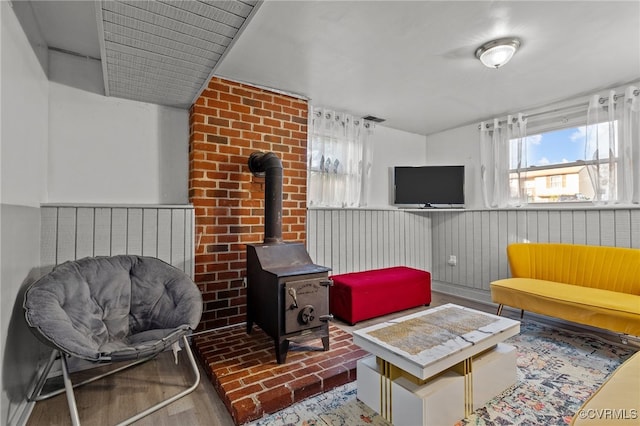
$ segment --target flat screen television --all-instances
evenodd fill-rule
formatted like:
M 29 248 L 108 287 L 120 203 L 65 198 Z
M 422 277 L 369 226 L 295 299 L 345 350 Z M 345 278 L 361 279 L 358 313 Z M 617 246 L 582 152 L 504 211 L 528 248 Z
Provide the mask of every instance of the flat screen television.
M 394 166 L 394 180 L 393 184 L 394 204 L 401 207 L 439 208 L 463 208 L 465 202 L 464 191 L 465 171 L 463 165 L 454 165 L 450 166 Z

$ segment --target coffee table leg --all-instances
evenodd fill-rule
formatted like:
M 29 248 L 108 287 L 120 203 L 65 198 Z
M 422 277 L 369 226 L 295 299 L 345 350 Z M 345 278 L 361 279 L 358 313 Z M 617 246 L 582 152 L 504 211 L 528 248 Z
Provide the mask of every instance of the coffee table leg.
M 376 361 L 381 372 L 380 379 L 380 391 L 381 399 L 380 403 L 381 411 L 380 413 L 387 421 L 392 422 L 393 418 L 393 409 L 392 391 L 393 381 L 400 376 L 400 370 L 389 362 L 377 357 Z
M 388 362 L 374 356 L 370 356 L 359 360 L 357 366 L 358 398 L 376 411 L 388 421 L 397 426 L 423 424 L 431 425 L 452 424 L 461 418 L 470 416 L 476 407 L 480 407 L 493 397 L 516 382 L 516 352 L 514 347 L 500 342 L 496 347 L 461 362 L 433 378 L 423 380 L 413 376 Z
M 473 403 L 473 385 L 472 362 L 472 358 L 468 358 L 463 361 L 462 365 L 463 369 L 465 388 L 465 418 L 472 414 L 474 410 Z

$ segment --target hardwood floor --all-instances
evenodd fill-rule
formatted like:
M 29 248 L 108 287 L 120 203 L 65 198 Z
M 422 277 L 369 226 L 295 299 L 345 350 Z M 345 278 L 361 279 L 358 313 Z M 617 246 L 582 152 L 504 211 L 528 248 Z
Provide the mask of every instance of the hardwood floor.
M 75 392 L 81 423 L 88 426 L 114 424 L 156 403 L 161 399 L 179 392 L 191 383 L 192 375 L 186 356 L 182 350 L 178 369 L 173 362 L 173 356 L 171 352 L 162 353 L 152 361 L 79 388 Z M 135 425 L 162 426 L 185 425 L 192 426 L 203 425 L 234 426 L 231 417 L 201 367 L 201 383 L 193 393 L 142 419 Z M 48 400 L 36 403 L 26 426 L 71 425 L 66 397 L 62 394 Z M 433 291 L 431 307 L 452 303 L 491 313 L 496 313 L 497 306 L 434 292 Z M 334 323 L 347 331 L 361 328 L 381 321 L 395 318 L 427 308 L 421 307 L 358 323 L 353 327 L 339 321 Z M 588 329 L 562 322 L 562 328 L 573 328 L 577 331 L 595 334 L 602 338 L 618 342 L 616 335 L 602 330 Z M 506 307 L 502 315 L 519 320 L 520 312 Z M 535 317 L 536 319 L 558 325 L 553 319 Z M 75 373 L 79 376 L 87 373 Z
M 113 425 L 155 404 L 165 398 L 176 394 L 188 387 L 192 382 L 193 374 L 184 351 L 180 353 L 179 366 L 175 366 L 172 352 L 167 351 L 152 360 L 140 365 L 76 389 L 75 393 L 81 424 L 84 426 Z M 233 420 L 200 366 L 201 382 L 195 391 L 162 409 L 142 419 L 134 424 L 149 426 L 202 425 L 234 426 Z M 37 402 L 28 421 L 26 426 L 45 425 L 71 425 L 66 396 L 62 394 L 47 400 Z M 88 373 L 74 373 L 73 381 L 78 382 Z

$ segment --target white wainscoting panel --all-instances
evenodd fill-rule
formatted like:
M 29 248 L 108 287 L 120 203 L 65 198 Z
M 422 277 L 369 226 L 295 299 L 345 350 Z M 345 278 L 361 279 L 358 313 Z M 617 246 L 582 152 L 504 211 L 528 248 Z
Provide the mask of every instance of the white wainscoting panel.
M 551 242 L 640 248 L 640 209 L 538 210 L 517 210 L 451 211 L 435 211 L 430 213 L 432 227 L 432 280 L 451 286 L 451 292 L 470 294 L 468 290 L 488 294 L 490 282 L 499 279 L 506 278 L 510 275 L 506 254 L 507 244 L 514 242 Z M 452 254 L 457 257 L 457 266 L 451 266 L 447 262 Z
M 429 213 L 399 210 L 351 209 L 310 209 L 307 215 L 307 248 L 313 261 L 318 264 L 332 268 L 332 275 L 400 265 L 431 271 L 431 219 Z
M 551 242 L 640 248 L 640 209 L 529 209 L 517 210 L 431 210 L 427 211 L 343 209 L 314 209 L 307 212 L 307 247 L 314 262 L 333 268 L 334 274 L 401 265 L 410 266 L 431 271 L 434 288 L 448 293 L 490 301 L 490 281 L 510 277 L 506 251 L 507 244 L 514 242 Z M 456 256 L 456 266 L 447 263 L 451 255 Z
M 42 240 L 41 255 L 43 266 L 53 266 L 68 260 L 72 260 L 90 256 L 107 256 L 121 254 L 130 254 L 157 257 L 181 269 L 193 278 L 194 274 L 194 206 L 94 206 L 44 205 L 41 209 L 41 230 Z

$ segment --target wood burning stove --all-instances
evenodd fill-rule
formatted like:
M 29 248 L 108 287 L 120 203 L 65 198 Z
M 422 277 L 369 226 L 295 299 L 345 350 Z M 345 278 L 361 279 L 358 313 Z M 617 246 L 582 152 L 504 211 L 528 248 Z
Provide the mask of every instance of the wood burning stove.
M 328 276 L 330 268 L 314 264 L 302 243 L 282 242 L 282 163 L 275 153 L 252 153 L 248 162 L 250 170 L 255 176 L 265 176 L 265 231 L 263 244 L 247 244 L 247 333 L 251 333 L 254 323 L 274 339 L 277 363 L 285 363 L 290 339 L 296 337 L 301 339 L 320 338 L 325 351 L 329 349 L 329 332 L 328 321 L 332 319 L 329 309 L 329 293 L 328 288 L 332 283 Z

